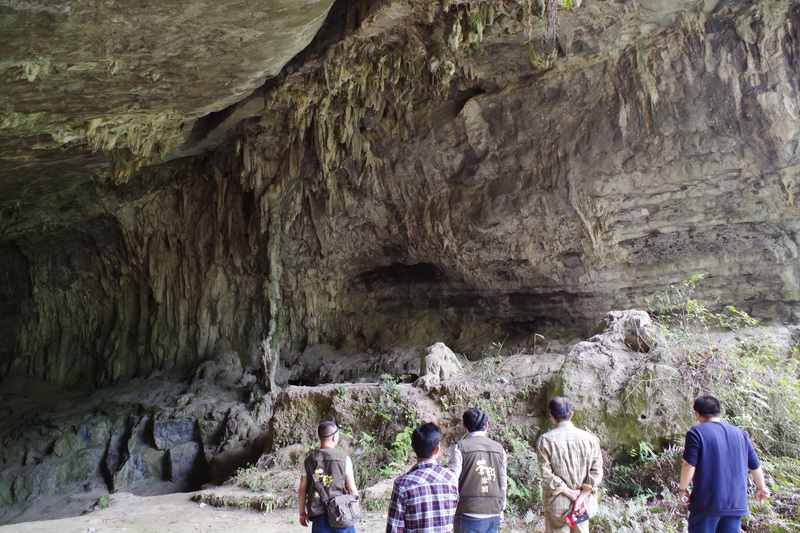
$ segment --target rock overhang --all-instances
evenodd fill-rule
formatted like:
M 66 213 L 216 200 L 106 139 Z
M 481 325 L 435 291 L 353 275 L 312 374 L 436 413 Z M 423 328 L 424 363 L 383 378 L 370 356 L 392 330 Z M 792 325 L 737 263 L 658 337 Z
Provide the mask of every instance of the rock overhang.
M 77 182 L 107 177 L 109 167 L 124 179 L 141 165 L 181 155 L 196 119 L 241 101 L 270 78 L 278 74 L 285 64 L 310 43 L 327 16 L 333 0 L 270 0 L 219 2 L 200 0 L 166 3 L 129 0 L 94 2 L 79 0 L 71 2 L 5 2 L 0 23 L 0 49 L 4 50 L 0 68 L 0 165 L 4 170 L 0 185 L 0 205 L 35 201 L 50 193 L 67 191 Z
M 197 364 L 222 331 L 251 362 L 269 335 L 281 336 L 284 348 L 326 343 L 355 350 L 430 343 L 431 338 L 460 339 L 464 350 L 507 335 L 528 338 L 553 325 L 569 327 L 597 319 L 610 305 L 633 306 L 645 296 L 697 273 L 708 273 L 711 298 L 786 318 L 798 299 L 791 280 L 798 260 L 791 253 L 798 218 L 790 213 L 797 186 L 796 170 L 770 155 L 773 146 L 788 138 L 793 119 L 792 103 L 756 81 L 763 74 L 791 95 L 794 85 L 781 57 L 792 57 L 790 2 L 681 2 L 665 11 L 641 9 L 630 3 L 591 2 L 563 15 L 555 53 L 510 12 L 491 11 L 484 2 L 439 4 L 421 1 L 338 3 L 318 41 L 255 94 L 203 119 L 189 154 L 213 146 L 224 128 L 254 114 L 212 153 L 146 168 L 126 183 L 85 184 L 37 209 L 23 207 L 2 221 L 17 270 L 28 269 L 30 293 L 17 320 L 35 334 L 22 338 L 21 327 L 7 328 L 9 337 L 24 339 L 35 359 L 47 348 L 90 346 L 99 362 L 110 355 L 142 365 L 114 373 L 110 380 L 170 364 Z M 69 251 L 70 235 L 85 236 L 103 250 L 80 276 L 87 284 L 66 284 L 84 253 Z M 102 158 L 125 152 L 82 150 L 109 176 Z M 104 229 L 120 237 L 112 244 L 87 228 L 102 219 Z M 116 344 L 117 329 L 137 333 L 127 346 Z M 52 329 L 34 323 L 42 308 L 50 312 Z M 62 311 L 78 304 L 88 313 L 85 321 Z M 788 106 L 784 121 L 775 121 L 775 102 Z M 83 290 L 94 283 L 99 276 L 102 291 Z M 47 189 L 40 175 L 31 187 Z M 47 178 L 60 184 L 55 170 Z M 82 324 L 100 324 L 96 332 Z

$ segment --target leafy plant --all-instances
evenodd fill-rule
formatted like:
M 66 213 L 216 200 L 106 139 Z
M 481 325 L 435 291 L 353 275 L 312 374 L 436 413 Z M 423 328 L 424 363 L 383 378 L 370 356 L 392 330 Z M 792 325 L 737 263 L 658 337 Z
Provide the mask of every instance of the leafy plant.
M 359 435 L 353 442 L 356 451 L 353 457 L 357 485 L 360 487 L 369 486 L 383 479 L 390 477 L 406 464 L 411 447 L 411 434 L 420 421 L 416 412 L 408 403 L 394 381 L 382 383 L 371 402 L 361 402 L 365 406 L 363 412 L 353 413 L 363 428 Z
M 641 442 L 636 449 L 631 450 L 631 464 L 615 464 L 608 473 L 605 483 L 609 494 L 619 497 L 632 498 L 641 496 L 650 497 L 664 493 L 671 493 L 677 490 L 677 474 L 680 470 L 683 448 L 676 446 L 670 446 L 657 454 L 647 443 Z
M 768 484 L 774 487 L 774 497 L 762 504 L 753 503 L 750 516 L 742 523 L 745 530 L 759 532 L 800 531 L 800 516 L 796 504 L 800 496 L 800 462 L 800 364 L 797 347 L 788 347 L 744 311 L 730 305 L 715 310 L 707 307 L 694 297 L 703 276 L 698 274 L 653 296 L 648 302 L 648 310 L 663 334 L 664 357 L 668 363 L 676 366 L 698 394 L 712 394 L 720 400 L 726 420 L 746 430 L 760 453 Z M 654 523 L 664 531 L 681 530 L 673 515 L 682 516 L 675 510 L 674 491 L 680 463 L 679 448 L 669 449 L 659 453 L 641 445 L 632 451 L 632 465 L 615 465 L 607 481 L 609 499 L 600 521 L 602 531 L 644 531 Z M 629 507 L 637 499 L 643 499 L 648 515 L 639 507 Z M 618 498 L 629 498 L 626 509 Z
M 267 471 L 251 463 L 245 467 L 240 468 L 235 472 L 232 478 L 232 482 L 239 486 L 246 488 L 254 492 L 265 492 L 269 490 L 271 485 Z
M 693 297 L 704 275 L 695 274 L 691 278 L 655 294 L 648 301 L 648 309 L 656 322 L 660 325 L 668 347 L 666 357 L 682 371 L 689 382 L 696 384 L 698 392 L 714 395 L 720 399 L 727 419 L 747 431 L 758 448 L 776 455 L 800 456 L 800 364 L 792 351 L 787 349 L 751 316 L 730 304 L 717 311 L 710 309 Z M 725 331 L 738 331 L 743 328 L 750 328 L 733 342 L 720 342 Z

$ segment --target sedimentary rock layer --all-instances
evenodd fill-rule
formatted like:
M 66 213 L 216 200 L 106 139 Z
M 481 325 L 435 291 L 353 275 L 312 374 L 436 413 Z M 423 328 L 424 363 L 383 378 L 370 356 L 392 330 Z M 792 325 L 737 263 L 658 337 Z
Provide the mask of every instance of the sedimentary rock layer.
M 158 369 L 193 366 L 210 356 L 217 338 L 227 338 L 246 364 L 261 365 L 270 385 L 281 356 L 323 342 L 343 351 L 381 353 L 398 346 L 427 346 L 438 340 L 463 353 L 500 340 L 529 345 L 537 335 L 588 326 L 610 308 L 645 305 L 646 296 L 698 273 L 706 274 L 703 297 L 712 304 L 734 304 L 764 317 L 793 321 L 800 297 L 798 274 L 798 6 L 786 0 L 743 2 L 588 2 L 562 14 L 557 44 L 542 41 L 535 2 L 431 2 L 421 1 L 338 4 L 315 43 L 243 105 L 264 110 L 236 127 L 212 153 L 144 169 L 126 180 L 85 181 L 39 205 L 5 209 L 2 221 L 3 346 L 0 373 L 34 376 L 65 384 L 106 383 Z

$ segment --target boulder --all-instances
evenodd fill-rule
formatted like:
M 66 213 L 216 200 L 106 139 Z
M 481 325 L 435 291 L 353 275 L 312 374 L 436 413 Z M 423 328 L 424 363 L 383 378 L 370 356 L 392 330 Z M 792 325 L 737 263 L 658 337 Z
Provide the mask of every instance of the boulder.
M 561 368 L 550 383 L 549 397 L 566 396 L 575 403 L 575 424 L 596 434 L 605 450 L 612 455 L 624 455 L 639 442 L 646 442 L 657 447 L 662 444 L 680 442 L 686 430 L 691 424 L 691 408 L 694 390 L 688 387 L 676 368 L 669 365 L 656 349 L 645 354 L 638 350 L 634 351 L 632 346 L 657 345 L 649 319 L 644 312 L 636 311 L 616 311 L 607 314 L 604 320 L 605 329 L 588 340 L 577 344 L 569 351 Z
M 219 386 L 223 388 L 233 388 L 244 376 L 244 370 L 238 353 L 234 351 L 229 341 L 222 339 L 218 339 L 214 347 L 213 360 L 207 361 L 200 365 L 195 375 L 195 379 L 211 379 Z
M 647 353 L 658 345 L 658 328 L 653 324 L 649 314 L 645 311 L 635 310 L 609 311 L 600 322 L 600 333 L 590 338 L 588 342 L 600 342 L 619 346 L 635 352 Z
M 197 421 L 192 419 L 184 419 L 164 420 L 157 417 L 154 422 L 153 433 L 154 441 L 157 449 L 164 450 L 177 445 L 188 443 L 194 440 L 199 433 L 197 429 Z
M 421 358 L 420 365 L 420 377 L 413 385 L 423 388 L 427 390 L 443 381 L 448 379 L 461 372 L 462 366 L 454 352 L 442 342 L 438 342 L 428 347 L 426 354 Z
M 173 481 L 181 481 L 191 477 L 197 473 L 197 466 L 198 461 L 203 461 L 202 447 L 199 443 L 193 442 L 187 442 L 171 447 L 166 453 L 166 461 L 168 469 L 166 477 Z
M 153 421 L 149 416 L 135 421 L 129 439 L 122 435 L 114 447 L 109 449 L 106 459 L 110 474 L 110 490 L 115 491 L 127 486 L 135 484 L 144 480 L 161 480 L 165 479 L 164 463 L 165 451 L 156 449 L 152 440 L 152 427 Z

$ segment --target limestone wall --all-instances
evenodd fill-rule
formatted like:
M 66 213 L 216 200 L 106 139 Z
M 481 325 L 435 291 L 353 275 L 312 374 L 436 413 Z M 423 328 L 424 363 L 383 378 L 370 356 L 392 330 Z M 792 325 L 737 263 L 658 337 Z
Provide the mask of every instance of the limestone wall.
M 562 15 L 557 48 L 543 41 L 531 2 L 379 2 L 340 7 L 315 43 L 243 105 L 263 107 L 258 117 L 241 123 L 212 153 L 145 169 L 126 183 L 93 179 L 34 205 L 3 210 L 0 291 L 4 295 L 0 376 L 29 375 L 64 384 L 102 384 L 166 368 L 190 368 L 207 357 L 217 338 L 228 339 L 246 364 L 262 365 L 266 383 L 276 374 L 279 355 L 324 342 L 346 353 L 381 353 L 399 346 L 426 346 L 440 339 L 459 351 L 479 350 L 493 340 L 530 345 L 536 333 L 585 329 L 609 308 L 643 306 L 646 295 L 698 273 L 706 274 L 705 301 L 742 307 L 758 316 L 794 322 L 800 294 L 798 274 L 798 7 L 790 1 L 688 2 L 590 2 Z

